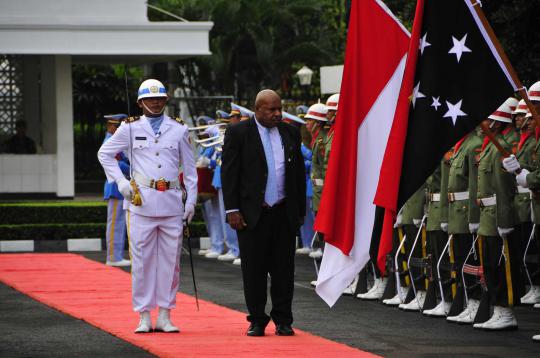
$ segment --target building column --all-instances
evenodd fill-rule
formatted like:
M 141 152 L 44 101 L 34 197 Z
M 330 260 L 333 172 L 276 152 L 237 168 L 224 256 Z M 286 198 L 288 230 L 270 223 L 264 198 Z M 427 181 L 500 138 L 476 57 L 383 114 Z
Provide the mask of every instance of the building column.
M 42 112 L 43 134 L 43 148 L 45 153 L 56 153 L 56 176 L 57 188 L 56 192 L 58 197 L 74 197 L 75 193 L 74 170 L 74 146 L 73 123 L 73 107 L 72 76 L 71 55 L 56 55 L 54 56 L 42 56 L 41 62 L 42 74 Z

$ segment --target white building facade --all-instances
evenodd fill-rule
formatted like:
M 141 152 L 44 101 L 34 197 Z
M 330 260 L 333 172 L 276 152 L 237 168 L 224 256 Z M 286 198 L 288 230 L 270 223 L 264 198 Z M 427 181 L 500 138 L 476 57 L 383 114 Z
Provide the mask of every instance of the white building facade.
M 147 15 L 146 0 L 0 0 L 0 54 L 4 60 L 0 62 L 0 138 L 4 139 L 12 132 L 15 119 L 24 119 L 28 126 L 27 135 L 40 145 L 39 154 L 0 154 L 0 194 L 49 194 L 61 198 L 69 198 L 75 195 L 72 72 L 72 63 L 116 64 L 120 63 L 146 64 L 173 60 L 188 56 L 209 55 L 209 33 L 213 25 L 211 22 L 149 22 Z

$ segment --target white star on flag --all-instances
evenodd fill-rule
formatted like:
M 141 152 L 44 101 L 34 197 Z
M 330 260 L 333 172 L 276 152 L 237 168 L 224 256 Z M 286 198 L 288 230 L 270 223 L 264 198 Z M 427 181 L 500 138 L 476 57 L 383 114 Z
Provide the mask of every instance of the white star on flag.
M 457 40 L 456 38 L 452 36 L 453 46 L 449 51 L 449 54 L 455 54 L 457 58 L 457 60 L 458 64 L 461 58 L 461 57 L 464 52 L 472 52 L 469 48 L 465 46 L 465 42 L 467 37 L 467 33 L 461 40 Z
M 424 50 L 427 46 L 428 47 L 432 45 L 428 42 L 427 41 L 427 33 L 425 33 L 423 37 L 420 40 L 420 44 L 419 48 L 421 52 L 422 55 Z
M 420 92 L 419 88 L 420 86 L 420 82 L 418 82 L 418 83 L 415 87 L 413 91 L 412 98 L 413 109 L 415 107 L 416 99 L 419 98 L 424 98 L 425 96 L 424 94 Z
M 458 117 L 461 116 L 467 116 L 467 114 L 462 111 L 461 112 L 461 108 L 462 100 L 458 101 L 455 105 L 447 101 L 446 102 L 448 109 L 448 110 L 444 115 L 443 117 L 448 117 L 452 118 L 453 124 L 454 126 Z
M 437 111 L 439 106 L 441 106 L 440 99 L 440 97 L 432 97 L 432 101 L 433 99 L 431 106 L 435 108 L 436 112 Z

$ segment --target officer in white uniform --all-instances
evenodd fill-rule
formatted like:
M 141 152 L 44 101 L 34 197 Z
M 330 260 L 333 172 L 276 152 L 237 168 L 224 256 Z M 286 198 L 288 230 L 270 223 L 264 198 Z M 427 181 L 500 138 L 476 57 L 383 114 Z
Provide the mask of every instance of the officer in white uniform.
M 190 222 L 194 214 L 197 195 L 197 175 L 187 128 L 180 119 L 172 119 L 163 113 L 168 97 L 165 88 L 161 82 L 152 79 L 142 82 L 138 92 L 138 104 L 144 113 L 143 117 L 130 117 L 122 124 L 111 138 L 103 144 L 98 153 L 98 158 L 103 167 L 109 182 L 116 182 L 120 191 L 125 198 L 126 218 L 132 263 L 132 302 L 135 311 L 140 313 L 140 321 L 135 333 L 145 333 L 153 330 L 149 311 L 159 306 L 159 312 L 155 327 L 155 331 L 180 332 L 170 321 L 170 309 L 175 307 L 179 281 L 179 266 L 183 220 Z M 131 182 L 126 179 L 118 167 L 115 155 L 122 151 L 128 154 L 131 165 Z M 181 165 L 183 170 L 183 180 L 188 194 L 184 205 L 179 179 L 179 169 Z

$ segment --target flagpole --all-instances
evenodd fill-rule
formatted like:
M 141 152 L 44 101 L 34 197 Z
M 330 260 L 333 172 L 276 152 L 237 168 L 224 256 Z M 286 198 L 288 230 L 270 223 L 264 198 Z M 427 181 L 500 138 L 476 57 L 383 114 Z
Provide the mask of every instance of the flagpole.
M 493 44 L 496 50 L 504 64 L 510 76 L 518 88 L 518 92 L 527 105 L 538 127 L 540 127 L 540 116 L 535 107 L 530 100 L 527 92 L 516 73 L 498 39 L 488 21 L 481 7 L 481 2 L 478 0 L 469 0 L 472 6 L 480 20 L 486 32 Z M 488 136 L 491 141 L 494 142 L 494 136 Z M 500 147 L 496 145 L 499 150 L 504 154 L 499 148 Z

